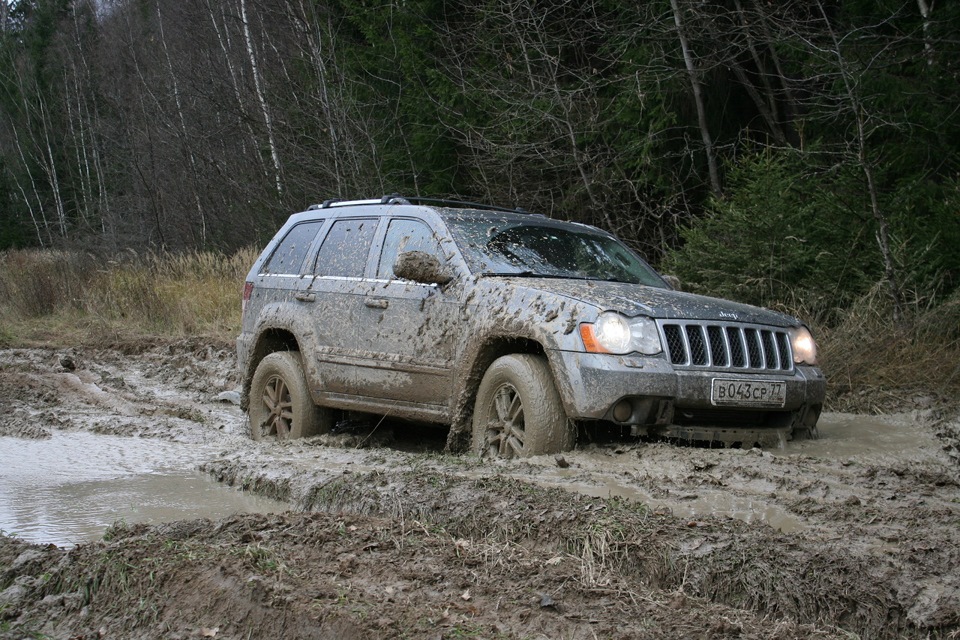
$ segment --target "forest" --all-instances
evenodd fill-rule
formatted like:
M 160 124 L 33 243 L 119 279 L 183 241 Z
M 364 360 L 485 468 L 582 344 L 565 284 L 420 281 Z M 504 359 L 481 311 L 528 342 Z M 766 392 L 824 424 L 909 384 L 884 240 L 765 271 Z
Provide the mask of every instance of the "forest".
M 868 296 L 894 325 L 916 308 L 957 307 L 960 280 L 960 3 L 937 0 L 648 0 L 469 0 L 8 0 L 0 3 L 0 249 L 39 248 L 73 250 L 110 258 L 149 251 L 234 251 L 264 243 L 289 214 L 329 198 L 366 198 L 395 193 L 496 203 L 596 225 L 618 234 L 655 265 L 678 275 L 687 287 L 749 302 L 800 309 L 823 324 L 837 323 L 841 312 Z

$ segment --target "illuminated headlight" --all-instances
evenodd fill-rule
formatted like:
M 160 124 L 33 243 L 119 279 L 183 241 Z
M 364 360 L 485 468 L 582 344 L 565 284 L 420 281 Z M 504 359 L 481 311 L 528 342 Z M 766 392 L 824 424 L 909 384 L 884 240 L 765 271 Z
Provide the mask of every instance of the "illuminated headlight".
M 806 327 L 796 327 L 789 330 L 791 341 L 794 362 L 798 364 L 817 365 L 817 347 L 812 335 Z
M 585 348 L 588 352 L 622 354 L 637 352 L 647 355 L 660 353 L 662 348 L 656 325 L 653 320 L 643 317 L 629 318 L 613 312 L 604 312 L 599 315 L 596 322 L 592 324 L 582 324 L 580 330 Z

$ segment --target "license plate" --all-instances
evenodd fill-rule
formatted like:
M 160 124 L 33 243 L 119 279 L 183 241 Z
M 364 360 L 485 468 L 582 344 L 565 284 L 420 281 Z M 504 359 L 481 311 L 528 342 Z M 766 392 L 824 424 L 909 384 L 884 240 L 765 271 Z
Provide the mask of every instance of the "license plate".
M 713 378 L 712 383 L 711 403 L 716 406 L 741 406 L 784 407 L 786 394 L 786 386 L 785 382 Z

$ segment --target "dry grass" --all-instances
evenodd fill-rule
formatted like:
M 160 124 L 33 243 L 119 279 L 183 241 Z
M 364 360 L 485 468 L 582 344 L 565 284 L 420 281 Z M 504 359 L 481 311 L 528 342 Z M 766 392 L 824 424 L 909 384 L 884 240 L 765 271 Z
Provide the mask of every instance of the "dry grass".
M 955 403 L 960 396 L 960 292 L 935 306 L 917 300 L 910 306 L 899 326 L 892 323 L 888 300 L 878 286 L 851 308 L 844 311 L 838 326 L 818 330 L 821 347 L 821 363 L 830 385 L 828 401 L 831 409 L 879 412 L 929 407 L 942 402 Z
M 8 251 L 0 254 L 0 297 L 6 302 L 0 309 L 0 344 L 93 344 L 149 336 L 207 336 L 220 340 L 232 340 L 239 331 L 241 290 L 244 276 L 256 257 L 256 249 L 246 249 L 229 256 L 210 252 L 178 254 L 154 253 L 139 255 L 131 252 L 108 259 L 85 253 L 56 251 Z

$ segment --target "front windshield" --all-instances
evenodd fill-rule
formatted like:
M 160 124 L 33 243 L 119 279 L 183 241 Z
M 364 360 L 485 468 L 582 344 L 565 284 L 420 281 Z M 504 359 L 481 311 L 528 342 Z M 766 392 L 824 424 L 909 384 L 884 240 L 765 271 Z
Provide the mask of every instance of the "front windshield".
M 528 220 L 513 217 L 498 219 L 486 215 L 482 217 L 451 217 L 446 220 L 472 271 L 484 275 L 490 275 L 567 278 L 623 282 L 666 288 L 664 281 L 644 262 L 615 238 L 589 227 L 552 221 L 532 216 Z

